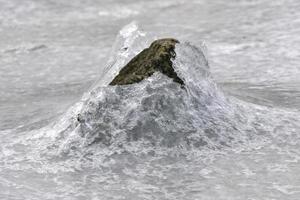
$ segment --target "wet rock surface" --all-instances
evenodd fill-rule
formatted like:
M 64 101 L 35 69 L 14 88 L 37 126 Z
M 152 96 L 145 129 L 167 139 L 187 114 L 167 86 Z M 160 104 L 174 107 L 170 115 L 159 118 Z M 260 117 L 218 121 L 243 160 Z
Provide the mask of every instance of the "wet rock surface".
M 145 49 L 133 58 L 128 64 L 124 66 L 116 77 L 112 81 L 109 85 L 125 85 L 130 84 L 137 83 L 141 81 L 146 78 L 150 77 L 152 75 L 156 72 L 160 72 L 171 78 L 176 82 L 182 85 L 185 83 L 177 76 L 172 65 L 172 61 L 175 57 L 175 45 L 180 42 L 177 39 L 167 38 L 163 39 L 155 40 L 150 46 L 150 47 Z

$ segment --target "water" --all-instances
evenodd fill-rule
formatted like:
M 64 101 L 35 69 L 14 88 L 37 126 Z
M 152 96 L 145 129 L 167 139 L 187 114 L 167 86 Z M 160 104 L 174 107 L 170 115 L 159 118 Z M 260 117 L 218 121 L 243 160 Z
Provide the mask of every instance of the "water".
M 300 104 L 299 13 L 300 4 L 297 0 L 229 1 L 101 1 L 23 1 L 0 1 L 0 133 L 1 137 L 0 166 L 0 199 L 181 199 L 300 199 L 299 161 L 300 157 Z M 163 75 L 157 74 L 139 84 L 120 87 L 105 87 L 123 65 L 155 38 L 178 37 L 182 43 L 176 46 L 177 58 L 173 61 L 177 73 L 187 83 L 184 90 Z

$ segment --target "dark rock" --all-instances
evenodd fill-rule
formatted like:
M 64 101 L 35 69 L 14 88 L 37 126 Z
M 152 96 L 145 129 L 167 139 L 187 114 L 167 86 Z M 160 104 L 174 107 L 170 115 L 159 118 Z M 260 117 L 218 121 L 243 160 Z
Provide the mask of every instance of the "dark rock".
M 175 44 L 179 42 L 175 39 L 168 38 L 166 39 L 160 39 L 153 42 L 150 47 L 145 49 L 132 59 L 127 65 L 123 67 L 119 73 L 112 81 L 109 85 L 125 85 L 130 84 L 137 83 L 141 81 L 146 78 L 150 77 L 154 72 L 160 72 L 173 79 L 174 81 L 183 85 L 184 83 L 177 75 L 172 65 L 172 61 L 175 57 Z

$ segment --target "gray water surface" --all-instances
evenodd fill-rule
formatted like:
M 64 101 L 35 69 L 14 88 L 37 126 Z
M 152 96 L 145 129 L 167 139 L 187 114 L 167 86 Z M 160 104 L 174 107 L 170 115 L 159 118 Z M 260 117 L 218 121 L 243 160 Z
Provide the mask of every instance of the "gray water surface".
M 26 1 L 12 0 L 0 0 L 0 199 L 137 199 L 185 199 L 190 200 L 231 199 L 268 200 L 275 199 L 298 200 L 300 196 L 300 37 L 300 2 L 296 0 L 200 0 L 104 1 L 30 0 Z M 197 46 L 207 46 L 204 50 L 210 65 L 210 71 L 219 88 L 230 101 L 229 105 L 238 105 L 242 118 L 237 127 L 243 134 L 235 136 L 235 132 L 218 124 L 212 129 L 219 139 L 230 135 L 239 143 L 219 146 L 219 141 L 214 141 L 206 147 L 186 149 L 179 147 L 151 147 L 139 142 L 130 144 L 126 152 L 121 152 L 113 146 L 107 147 L 95 146 L 84 147 L 80 150 L 73 150 L 64 139 L 57 136 L 64 127 L 63 123 L 57 122 L 67 111 L 74 103 L 79 102 L 83 94 L 87 92 L 94 82 L 102 78 L 115 39 L 123 26 L 137 20 L 140 30 L 156 37 L 173 37 L 189 41 Z M 118 91 L 105 90 L 108 94 L 117 95 Z M 220 119 L 224 116 L 212 116 L 213 119 Z M 164 82 L 164 78 L 156 77 L 160 81 Z M 232 120 L 224 120 L 225 125 Z M 68 154 L 62 147 L 67 148 Z M 228 112 L 224 109 L 221 113 Z

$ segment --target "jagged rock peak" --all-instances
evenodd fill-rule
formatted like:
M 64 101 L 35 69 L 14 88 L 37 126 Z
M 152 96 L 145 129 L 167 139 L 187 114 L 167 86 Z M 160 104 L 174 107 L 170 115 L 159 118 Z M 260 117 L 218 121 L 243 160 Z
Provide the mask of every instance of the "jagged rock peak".
M 137 83 L 141 81 L 146 78 L 150 77 L 154 72 L 160 72 L 173 79 L 174 81 L 183 85 L 184 83 L 177 75 L 173 67 L 172 61 L 175 57 L 175 45 L 180 42 L 176 39 L 168 38 L 156 40 L 149 47 L 145 49 L 133 58 L 128 64 L 124 66 L 116 77 L 112 81 L 109 85 L 125 85 L 130 84 Z

